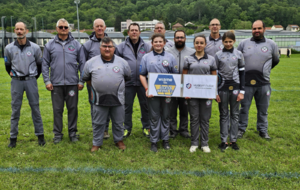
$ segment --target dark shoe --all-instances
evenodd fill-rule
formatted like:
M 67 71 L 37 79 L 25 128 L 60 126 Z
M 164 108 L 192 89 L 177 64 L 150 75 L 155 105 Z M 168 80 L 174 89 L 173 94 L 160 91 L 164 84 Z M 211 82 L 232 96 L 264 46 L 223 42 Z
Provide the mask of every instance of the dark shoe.
M 226 142 L 221 142 L 223 143 L 219 144 L 219 147 L 223 153 L 228 147 L 228 144 L 224 143 Z
M 129 131 L 125 129 L 124 132 L 123 138 L 126 138 L 130 136 L 131 135 L 131 131 Z
M 150 138 L 150 129 L 143 129 L 143 134 L 148 138 Z
M 91 150 L 91 152 L 93 152 L 97 151 L 102 147 L 98 146 L 94 146 L 94 144 Z
M 170 133 L 169 138 L 176 138 L 177 134 L 178 133 Z
M 44 146 L 46 143 L 44 137 L 44 135 L 38 135 L 38 142 L 39 146 Z
M 10 138 L 10 144 L 7 146 L 10 148 L 15 148 L 16 146 L 17 138 Z
M 61 137 L 56 137 L 54 138 L 53 139 L 53 143 L 56 144 L 60 143 L 62 139 Z
M 232 142 L 231 145 L 232 149 L 235 150 L 239 150 L 239 148 L 236 142 Z
M 189 132 L 184 132 L 186 133 L 180 133 L 181 136 L 185 138 L 191 138 L 191 136 L 187 133 Z
M 163 147 L 165 150 L 169 150 L 170 148 L 169 142 L 167 141 L 163 141 Z
M 152 143 L 151 146 L 151 151 L 156 152 L 157 152 L 158 148 L 157 150 L 157 143 Z
M 79 141 L 79 136 L 77 135 L 70 137 L 70 141 L 74 143 L 75 142 Z
M 239 129 L 238 132 L 237 137 L 238 139 L 242 138 L 245 132 L 245 131 Z
M 124 141 L 120 141 L 116 143 L 116 145 L 119 149 L 124 150 L 126 149 L 126 147 L 124 143 L 122 142 Z
M 110 138 L 110 136 L 108 132 L 109 131 L 105 131 L 104 133 L 104 137 L 102 138 L 106 139 Z
M 259 132 L 260 137 L 267 139 L 271 139 L 271 138 L 268 134 L 268 133 Z

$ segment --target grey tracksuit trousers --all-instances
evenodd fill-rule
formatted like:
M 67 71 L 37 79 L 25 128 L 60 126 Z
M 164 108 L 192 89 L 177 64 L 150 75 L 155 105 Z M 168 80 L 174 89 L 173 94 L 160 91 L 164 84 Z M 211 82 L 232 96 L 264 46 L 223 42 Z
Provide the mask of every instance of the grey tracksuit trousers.
M 153 98 L 148 98 L 148 103 L 150 122 L 150 142 L 153 143 L 157 143 L 160 139 L 163 140 L 169 140 L 169 115 L 171 98 L 159 97 L 151 97 Z
M 54 136 L 58 138 L 62 138 L 63 136 L 62 130 L 63 128 L 63 120 L 64 102 L 66 102 L 66 106 L 68 110 L 68 127 L 69 137 L 71 137 L 76 136 L 77 128 L 78 108 L 77 110 L 78 100 L 78 86 L 76 85 L 67 85 L 65 86 L 54 86 L 52 91 L 51 92 L 52 104 L 53 108 L 54 122 L 53 128 Z
M 124 126 L 126 130 L 131 131 L 132 129 L 132 121 L 133 105 L 136 94 L 137 94 L 139 101 L 141 113 L 141 121 L 143 126 L 143 130 L 144 128 L 148 129 L 150 128 L 148 112 L 147 98 L 145 94 L 145 90 L 143 86 L 126 86 L 125 89 L 125 119 Z
M 124 126 L 123 126 L 125 115 L 124 105 L 118 106 L 110 106 L 112 107 L 107 106 L 103 106 L 93 105 L 93 117 L 92 121 L 93 125 L 93 145 L 96 146 L 101 146 L 103 143 L 104 132 L 106 128 L 107 119 L 110 115 L 110 117 L 112 121 L 112 129 L 114 142 L 116 143 L 122 140 L 123 140 L 124 130 Z
M 18 132 L 18 124 L 20 116 L 20 112 L 22 104 L 24 90 L 26 94 L 29 104 L 31 108 L 31 113 L 35 130 L 35 135 L 40 135 L 44 134 L 43 125 L 39 107 L 39 96 L 38 91 L 37 82 L 35 77 L 30 77 L 29 80 L 23 80 L 23 81 L 12 78 L 11 85 L 11 99 L 12 97 L 11 106 L 12 110 L 11 119 L 11 126 L 10 137 L 13 138 L 17 138 Z
M 183 98 L 172 98 L 172 100 L 170 104 L 170 134 L 174 134 L 181 133 L 181 134 L 186 133 L 188 134 L 188 111 L 187 100 L 186 100 Z M 179 130 L 177 130 L 177 112 L 179 106 L 180 121 Z
M 239 108 L 240 102 L 237 101 L 237 97 L 239 93 L 239 90 L 235 90 L 233 91 L 219 91 L 219 94 L 221 101 L 219 104 L 220 120 L 220 130 L 221 142 L 227 142 L 228 135 L 228 131 L 230 134 L 230 142 L 236 142 L 237 140 L 238 126 L 239 112 Z M 228 104 L 230 107 L 230 115 L 229 113 Z
M 245 94 L 244 98 L 241 102 L 241 106 L 239 120 L 239 130 L 245 131 L 247 127 L 248 123 L 248 117 L 249 111 L 253 97 L 255 98 L 255 100 L 257 111 L 257 130 L 261 132 L 266 133 L 268 132 L 268 122 L 267 118 L 268 114 L 267 110 L 268 110 L 271 93 L 271 89 L 270 85 L 266 85 L 258 87 L 245 86 Z
M 200 137 L 201 147 L 206 146 L 208 146 L 208 142 L 209 124 L 209 119 L 211 118 L 212 100 L 204 99 L 189 99 L 188 102 L 190 117 L 191 140 L 191 145 L 194 146 L 199 146 L 199 135 Z M 201 127 L 201 131 L 199 130 Z
M 86 85 L 88 93 L 88 99 L 90 104 L 91 112 L 91 120 L 93 117 L 93 103 L 91 101 L 91 86 L 87 84 Z M 109 115 L 107 119 L 105 131 L 108 131 L 109 127 L 110 116 L 109 118 Z

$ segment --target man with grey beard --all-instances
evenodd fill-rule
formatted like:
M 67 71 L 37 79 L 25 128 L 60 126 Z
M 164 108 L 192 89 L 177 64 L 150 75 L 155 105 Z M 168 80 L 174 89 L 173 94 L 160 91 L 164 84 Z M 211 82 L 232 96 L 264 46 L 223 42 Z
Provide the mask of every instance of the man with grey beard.
M 11 105 L 12 109 L 11 120 L 10 143 L 7 147 L 12 148 L 16 147 L 18 131 L 18 125 L 22 103 L 24 91 L 25 91 L 29 104 L 31 108 L 31 112 L 35 130 L 35 135 L 38 136 L 38 144 L 41 146 L 45 145 L 43 125 L 39 107 L 39 97 L 37 84 L 37 80 L 41 73 L 42 53 L 39 46 L 34 43 L 29 41 L 26 37 L 28 31 L 25 23 L 21 22 L 17 22 L 15 25 L 15 32 L 17 36 L 17 40 L 7 45 L 5 49 L 4 56 L 6 70 L 12 79 L 11 84 Z

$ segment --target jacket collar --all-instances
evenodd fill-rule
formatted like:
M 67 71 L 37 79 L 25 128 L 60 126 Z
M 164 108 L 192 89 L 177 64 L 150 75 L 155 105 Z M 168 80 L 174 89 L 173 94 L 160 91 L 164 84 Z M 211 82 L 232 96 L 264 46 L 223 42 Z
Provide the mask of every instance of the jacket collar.
M 204 56 L 202 58 L 198 59 L 195 54 L 196 54 L 196 52 L 191 55 L 191 56 L 195 58 L 196 60 L 200 61 L 202 59 L 208 59 L 208 57 L 206 53 L 204 53 Z
M 234 46 L 232 49 L 228 50 L 224 47 L 222 51 L 223 52 L 228 52 L 233 53 L 234 49 Z
M 210 34 L 209 39 L 211 41 L 217 41 L 222 40 L 222 37 L 219 33 L 219 38 L 217 39 L 212 38 Z
M 69 32 L 68 37 L 65 41 L 69 42 L 70 41 L 74 40 L 73 36 L 72 36 L 71 32 Z M 61 40 L 59 39 L 58 35 L 56 35 L 54 39 L 56 40 L 54 41 L 58 41 L 57 42 Z
M 104 64 L 107 63 L 113 63 L 115 58 L 115 55 L 113 55 L 112 59 L 109 61 L 104 60 L 100 54 L 100 56 Z
M 252 38 L 249 40 L 254 41 L 257 43 L 261 43 L 266 42 L 266 40 L 264 36 L 263 38 L 258 40 L 254 39 L 254 37 L 250 37 Z
M 92 40 L 98 42 L 102 41 L 100 39 L 99 41 L 95 34 L 95 32 L 91 32 L 93 33 L 88 37 Z M 108 36 L 107 33 L 104 33 L 104 36 Z
M 15 40 L 14 45 L 15 45 L 19 48 L 21 49 L 21 46 L 18 42 L 18 40 Z M 31 46 L 31 45 L 28 39 L 26 37 L 26 41 L 25 46 Z
M 159 55 L 164 56 L 165 55 L 165 51 L 163 49 L 162 53 L 158 53 L 153 50 L 154 57 L 155 56 Z

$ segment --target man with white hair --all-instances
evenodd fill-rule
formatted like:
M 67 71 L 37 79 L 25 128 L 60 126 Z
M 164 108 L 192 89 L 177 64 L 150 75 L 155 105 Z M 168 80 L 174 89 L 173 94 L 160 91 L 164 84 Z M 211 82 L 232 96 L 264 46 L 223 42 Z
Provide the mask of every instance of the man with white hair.
M 165 35 L 166 29 L 165 31 L 165 26 L 163 22 L 159 22 L 157 23 L 156 23 L 154 31 L 154 33 L 160 33 L 164 35 Z M 170 41 L 166 39 L 166 43 L 164 47 L 165 51 L 166 50 L 170 48 L 174 47 L 174 42 Z M 150 41 L 148 42 L 147 43 L 151 46 L 152 46 L 151 41 Z
M 102 19 L 99 18 L 94 20 L 93 25 L 94 32 L 91 34 L 89 38 L 90 38 L 83 46 L 86 61 L 90 60 L 92 57 L 99 56 L 100 54 L 99 44 L 101 41 L 103 37 L 108 36 L 105 32 L 106 27 L 105 23 L 106 22 Z M 87 81 L 87 88 L 90 106 L 91 108 L 91 116 L 92 118 L 93 109 L 93 105 L 91 97 L 91 86 L 90 81 Z M 104 135 L 104 139 L 108 139 L 110 136 L 108 132 L 109 120 L 110 120 L 108 116 Z M 115 43 L 114 46 L 116 46 Z
M 54 119 L 54 123 L 53 127 L 54 137 L 53 141 L 55 144 L 60 142 L 63 137 L 62 128 L 63 130 L 63 124 L 62 119 L 64 107 L 64 102 L 66 102 L 66 106 L 68 110 L 68 127 L 69 137 L 72 143 L 78 141 L 78 136 L 76 135 L 77 129 L 77 124 L 78 112 L 77 108 L 78 100 L 78 90 L 82 90 L 84 86 L 84 80 L 79 80 L 78 73 L 78 69 L 82 75 L 82 72 L 85 61 L 84 51 L 80 43 L 74 39 L 69 30 L 69 23 L 64 19 L 59 19 L 56 26 L 57 34 L 54 39 L 50 40 L 45 46 L 43 55 L 42 72 L 44 80 L 47 90 L 51 91 L 51 96 L 53 108 Z M 51 69 L 50 78 L 49 75 L 49 69 Z

